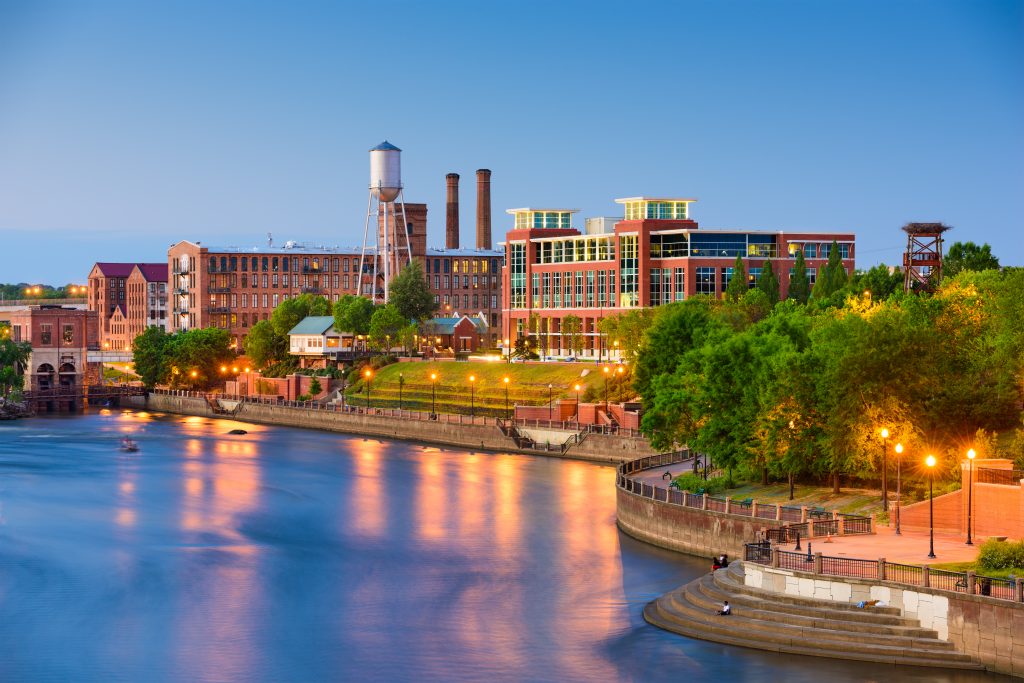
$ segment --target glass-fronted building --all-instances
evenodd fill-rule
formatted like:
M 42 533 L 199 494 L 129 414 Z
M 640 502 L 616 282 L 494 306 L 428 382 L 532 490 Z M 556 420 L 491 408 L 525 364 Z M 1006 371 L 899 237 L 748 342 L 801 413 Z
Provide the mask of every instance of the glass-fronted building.
M 854 270 L 854 234 L 848 233 L 702 229 L 690 218 L 693 199 L 635 197 L 615 200 L 625 208 L 621 220 L 588 220 L 586 232 L 572 226 L 576 209 L 509 209 L 514 221 L 502 246 L 506 255 L 501 279 L 506 294 L 502 310 L 502 337 L 511 347 L 519 337 L 530 336 L 537 340 L 540 355 L 558 357 L 576 355 L 569 347 L 569 336 L 561 327 L 564 317 L 580 318 L 585 357 L 615 357 L 614 343 L 598 334 L 597 323 L 603 318 L 630 310 L 680 301 L 698 294 L 721 297 L 732 278 L 736 256 L 742 256 L 751 289 L 768 262 L 780 281 L 781 296 L 786 297 L 797 251 L 803 250 L 811 283 L 827 261 L 833 241 L 837 244 L 847 272 Z

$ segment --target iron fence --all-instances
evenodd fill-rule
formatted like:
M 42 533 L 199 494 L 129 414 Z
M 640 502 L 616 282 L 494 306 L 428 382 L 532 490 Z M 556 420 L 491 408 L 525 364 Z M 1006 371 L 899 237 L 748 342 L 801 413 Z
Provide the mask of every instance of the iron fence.
M 839 535 L 839 522 L 835 519 L 829 520 L 816 520 L 812 522 L 814 536 L 820 536 Z
M 759 503 L 756 512 L 756 517 L 760 519 L 766 519 L 773 520 L 777 518 L 778 510 L 778 506 L 771 504 L 765 504 Z
M 967 592 L 968 582 L 966 573 L 935 569 L 929 569 L 928 585 L 933 588 L 955 592 Z
M 707 499 L 707 510 L 711 511 L 722 512 L 724 513 L 726 510 L 726 500 L 712 497 L 709 496 Z
M 807 553 L 792 552 L 784 551 L 778 551 L 780 568 L 804 571 L 810 571 L 813 567 L 813 556 Z
M 685 492 L 684 497 L 684 505 L 688 507 L 701 509 L 703 506 L 703 502 L 704 496 L 697 494 Z
M 821 574 L 845 577 L 870 578 L 878 578 L 878 562 L 876 561 L 828 556 L 822 555 L 821 560 Z
M 923 568 L 920 566 L 886 562 L 886 580 L 904 584 L 915 585 L 922 585 L 923 581 Z
M 780 520 L 788 522 L 801 522 L 803 518 L 801 507 L 782 506 L 780 516 Z
M 1006 600 L 1016 600 L 1016 582 L 1012 579 L 995 577 L 975 576 L 975 583 L 974 592 L 979 595 Z
M 863 534 L 871 534 L 871 518 L 857 515 L 840 514 L 843 520 L 844 535 Z

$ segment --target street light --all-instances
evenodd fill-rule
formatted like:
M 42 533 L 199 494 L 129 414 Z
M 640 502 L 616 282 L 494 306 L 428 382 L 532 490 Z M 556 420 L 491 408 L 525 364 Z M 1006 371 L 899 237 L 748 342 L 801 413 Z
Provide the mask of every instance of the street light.
M 887 428 L 882 428 L 880 432 L 882 440 L 882 494 L 881 498 L 883 505 L 883 509 L 888 513 L 887 479 L 887 440 L 889 436 L 889 432 Z
M 928 557 L 934 559 L 936 556 L 934 550 L 934 527 L 933 504 L 933 473 L 936 460 L 933 455 L 928 455 L 925 462 L 928 468 L 929 484 L 929 515 L 930 537 L 930 549 Z
M 431 418 L 435 417 L 436 411 L 436 387 L 437 373 L 433 372 L 429 375 L 432 383 L 432 403 Z
M 904 449 L 902 443 L 897 443 L 894 449 L 897 455 L 897 489 L 896 512 L 896 535 L 901 535 L 900 522 L 901 487 L 901 456 Z
M 967 521 L 967 536 L 966 545 L 973 545 L 972 538 L 972 502 L 973 480 L 973 461 L 976 457 L 976 453 L 974 449 L 969 449 L 967 455 L 969 462 L 969 495 Z
M 606 365 L 602 368 L 605 375 L 604 388 L 606 408 L 605 411 L 607 417 L 609 410 L 609 397 L 608 393 L 609 385 L 609 379 L 611 371 L 610 367 Z
M 510 380 L 509 376 L 504 376 L 503 380 L 505 387 L 505 394 L 506 420 L 510 419 L 509 404 L 509 386 Z
M 373 373 L 370 368 L 366 368 L 363 373 L 366 380 L 367 392 L 367 414 L 369 414 L 371 400 L 372 380 Z
M 475 390 L 475 383 L 476 379 L 475 375 L 471 374 L 468 379 L 470 383 L 471 389 L 471 408 L 470 412 L 471 420 L 474 418 Z
M 614 347 L 616 358 L 618 361 L 621 357 L 619 353 L 619 342 L 618 340 L 614 340 L 613 345 L 614 343 Z
M 577 422 L 579 425 L 580 418 L 579 414 L 580 404 L 580 397 L 581 385 L 577 383 L 573 386 L 576 393 L 576 416 Z
M 511 351 L 509 348 L 510 340 L 505 337 L 503 347 L 504 345 L 504 350 L 506 355 L 507 363 L 510 363 L 511 357 Z
M 401 413 L 403 406 L 403 395 L 404 377 L 403 373 L 399 373 L 399 409 Z
M 553 418 L 552 411 L 553 413 L 553 398 L 552 394 L 553 388 L 553 384 L 549 383 L 548 387 L 549 391 L 549 422 L 551 422 Z

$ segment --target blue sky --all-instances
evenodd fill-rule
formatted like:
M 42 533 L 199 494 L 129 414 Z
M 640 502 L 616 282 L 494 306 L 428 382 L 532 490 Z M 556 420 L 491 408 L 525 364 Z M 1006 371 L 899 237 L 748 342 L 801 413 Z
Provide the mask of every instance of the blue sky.
M 462 243 L 473 245 L 476 168 L 492 168 L 495 236 L 507 229 L 509 206 L 578 207 L 584 216 L 616 214 L 613 198 L 640 195 L 696 197 L 692 215 L 703 227 L 856 231 L 859 267 L 897 262 L 904 244 L 899 227 L 907 221 L 941 221 L 955 227 L 948 239 L 990 243 L 1003 263 L 1024 264 L 1020 203 L 1024 195 L 1024 3 L 975 1 L 578 3 L 574 2 L 345 3 L 261 2 L 0 2 L 0 281 L 80 282 L 95 260 L 165 260 L 167 245 L 180 239 L 239 245 L 262 244 L 269 230 L 277 239 L 358 245 L 365 215 L 369 148 L 386 138 L 402 148 L 407 201 L 429 203 L 431 244 L 443 244 L 445 172 L 462 175 Z

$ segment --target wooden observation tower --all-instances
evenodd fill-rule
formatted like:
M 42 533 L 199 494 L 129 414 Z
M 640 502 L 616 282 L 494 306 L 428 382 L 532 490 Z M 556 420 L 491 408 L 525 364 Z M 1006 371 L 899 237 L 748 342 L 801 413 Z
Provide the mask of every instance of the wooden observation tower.
M 943 233 L 952 228 L 939 223 L 909 223 L 901 229 L 908 234 L 907 248 L 904 256 L 905 292 L 933 291 L 941 281 L 943 250 Z

